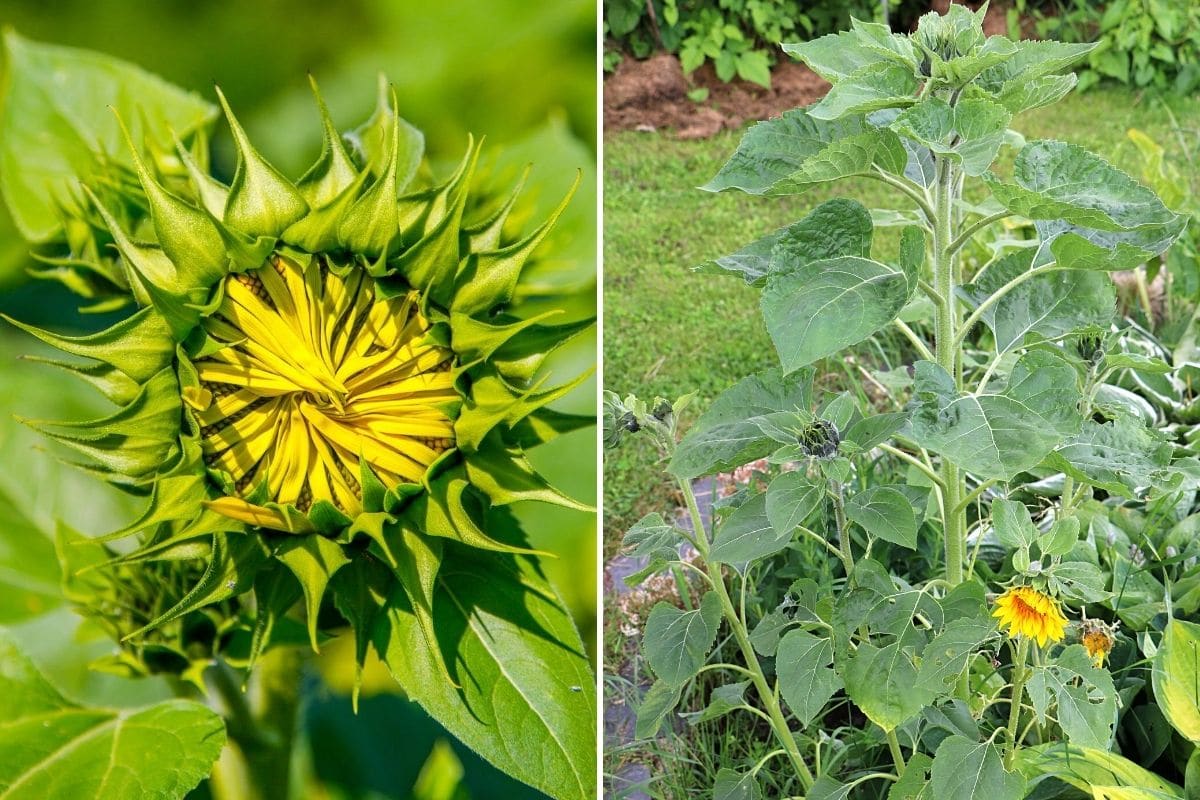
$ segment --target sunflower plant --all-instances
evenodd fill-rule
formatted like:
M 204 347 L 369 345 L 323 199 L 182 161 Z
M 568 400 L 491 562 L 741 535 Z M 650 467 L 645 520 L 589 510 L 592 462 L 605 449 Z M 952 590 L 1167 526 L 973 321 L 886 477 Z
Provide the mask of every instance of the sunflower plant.
M 703 720 L 735 712 L 755 715 L 776 746 L 759 761 L 717 773 L 715 797 L 759 797 L 764 774 L 806 798 L 865 797 L 1013 800 L 1036 796 L 1184 797 L 1184 762 L 1196 762 L 1197 667 L 1182 656 L 1199 631 L 1168 589 L 1136 633 L 1116 627 L 1127 579 L 1103 553 L 1103 510 L 1150 505 L 1182 518 L 1195 503 L 1199 461 L 1177 446 L 1114 384 L 1118 375 L 1169 373 L 1169 363 L 1125 348 L 1110 272 L 1134 268 L 1170 248 L 1187 223 L 1152 192 L 1095 154 L 1068 142 L 1026 139 L 1012 127 L 1021 112 L 1052 104 L 1075 88 L 1071 69 L 1093 46 L 984 36 L 980 11 L 954 5 L 923 17 L 911 35 L 856 20 L 848 31 L 782 47 L 833 84 L 822 101 L 753 126 L 705 190 L 787 198 L 841 179 L 878 180 L 896 193 L 897 208 L 869 209 L 845 197 L 824 201 L 802 218 L 698 269 L 741 278 L 761 291 L 761 312 L 780 366 L 745 378 L 721 394 L 680 437 L 680 403 L 606 395 L 607 445 L 634 435 L 655 439 L 688 507 L 680 522 L 652 513 L 627 532 L 626 547 L 646 568 L 630 580 L 667 569 L 696 588 L 700 600 L 657 604 L 643 627 L 642 652 L 654 679 L 638 711 L 638 737 L 655 737 L 701 671 L 728 676 L 699 713 Z M 891 392 L 875 403 L 820 391 L 817 366 L 890 326 L 910 342 L 912 366 L 871 380 Z M 1117 728 L 1149 682 L 1154 716 L 1184 756 L 1160 776 L 1117 754 Z M 768 476 L 710 508 L 697 504 L 695 482 L 766 460 Z M 791 569 L 817 551 L 831 566 L 823 577 Z M 762 586 L 793 579 L 780 604 L 764 606 Z M 875 234 L 885 224 L 899 230 L 881 248 Z M 1194 793 L 1200 774 L 1188 766 L 1186 784 Z M 1005 234 L 1027 220 L 1029 238 Z M 723 630 L 725 659 L 711 659 Z
M 63 283 L 115 322 L 84 336 L 8 320 L 61 354 L 43 359 L 96 388 L 114 408 L 100 419 L 23 420 L 58 444 L 72 464 L 141 501 L 143 511 L 120 529 L 58 533 L 65 593 L 78 611 L 111 633 L 120 647 L 97 667 L 129 676 L 166 675 L 186 698 L 206 693 L 226 717 L 207 733 L 209 767 L 226 733 L 230 744 L 209 786 L 219 797 L 287 797 L 303 655 L 348 630 L 358 676 L 373 649 L 406 694 L 496 767 L 558 799 L 593 797 L 595 708 L 591 672 L 580 637 L 510 508 L 525 500 L 590 510 L 552 487 L 527 458 L 530 449 L 594 420 L 551 407 L 588 375 L 555 384 L 545 365 L 552 352 L 590 326 L 586 286 L 567 286 L 557 275 L 555 223 L 571 198 L 568 192 L 548 218 L 532 220 L 522 181 L 504 188 L 479 140 L 471 140 L 458 164 L 436 169 L 425 159 L 423 134 L 402 119 L 385 80 L 371 120 L 346 134 L 337 130 L 313 84 L 324 146 L 314 165 L 298 178 L 285 177 L 256 150 L 219 88 L 218 107 L 134 68 L 95 54 L 33 43 L 7 33 L 0 180 L 16 224 L 37 247 L 38 276 Z M 0 786 L 51 785 L 35 754 L 74 746 L 79 730 L 45 732 Z M 237 168 L 225 183 L 211 169 L 208 144 L 221 111 L 233 137 Z M 204 775 L 191 763 L 187 771 L 148 773 L 143 789 L 179 797 Z M 162 737 L 179 736 L 201 711 L 185 704 L 154 723 Z M 109 770 L 137 774 L 137 750 L 118 755 L 115 737 Z

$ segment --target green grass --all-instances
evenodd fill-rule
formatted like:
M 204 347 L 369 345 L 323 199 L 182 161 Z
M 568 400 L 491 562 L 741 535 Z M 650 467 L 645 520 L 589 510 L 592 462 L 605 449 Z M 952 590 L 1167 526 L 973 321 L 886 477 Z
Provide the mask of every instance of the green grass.
M 689 267 L 726 254 L 795 219 L 831 196 L 850 196 L 870 207 L 908 208 L 903 198 L 872 181 L 846 181 L 796 197 L 768 199 L 733 193 L 714 195 L 693 188 L 709 180 L 735 148 L 741 134 L 729 132 L 705 141 L 677 141 L 665 135 L 628 132 L 608 136 L 605 141 L 604 254 L 604 386 L 616 392 L 672 398 L 693 390 L 700 394 L 692 414 L 738 378 L 776 364 L 775 353 L 758 314 L 757 292 L 736 278 L 694 274 Z M 1136 126 L 1161 143 L 1185 174 L 1192 168 L 1181 162 L 1183 146 L 1161 101 L 1122 89 L 1106 89 L 1073 96 L 1055 106 L 1030 112 L 1015 122 L 1027 138 L 1059 138 L 1079 143 L 1137 175 L 1140 161 L 1125 131 Z M 606 457 L 604 499 L 606 552 L 612 553 L 624 530 L 646 512 L 663 509 L 674 492 L 648 443 L 635 437 Z M 1200 125 L 1200 100 L 1167 98 L 1185 138 L 1195 143 Z M 877 233 L 877 255 L 885 257 L 895 248 L 890 229 Z M 885 341 L 875 351 L 896 352 Z M 1001 155 L 1011 163 L 1011 150 Z

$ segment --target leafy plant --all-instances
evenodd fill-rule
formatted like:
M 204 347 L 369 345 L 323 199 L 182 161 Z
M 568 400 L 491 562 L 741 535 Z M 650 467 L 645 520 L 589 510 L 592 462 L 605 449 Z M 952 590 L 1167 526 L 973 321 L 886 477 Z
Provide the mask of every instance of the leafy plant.
M 799 35 L 809 36 L 838 29 L 848 21 L 852 13 L 870 15 L 879 11 L 879 3 L 869 0 L 851 4 L 827 2 L 803 3 L 796 0 L 776 1 L 760 0 L 605 0 L 606 33 L 637 58 L 647 58 L 657 47 L 679 55 L 684 73 L 690 74 L 707 62 L 712 64 L 719 79 L 727 83 L 736 77 L 770 88 L 770 68 L 775 62 L 777 42 Z M 616 59 L 606 54 L 606 69 L 615 68 Z
M 880 181 L 906 201 L 904 209 L 869 210 L 849 199 L 826 200 L 804 218 L 700 269 L 739 276 L 761 290 L 760 308 L 781 366 L 745 378 L 721 394 L 681 439 L 676 422 L 687 402 L 606 394 L 606 445 L 614 447 L 633 434 L 656 442 L 687 504 L 689 525 L 680 527 L 653 513 L 629 530 L 624 545 L 651 573 L 683 568 L 702 594 L 694 605 L 658 604 L 645 623 L 641 649 L 656 678 L 638 709 L 641 734 L 653 735 L 697 676 L 717 671 L 727 682 L 710 693 L 709 710 L 755 715 L 769 725 L 776 749 L 757 762 L 716 776 L 715 797 L 758 797 L 760 775 L 787 771 L 806 797 L 1019 798 L 1066 784 L 1096 796 L 1183 796 L 1196 788 L 1188 707 L 1196 707 L 1194 668 L 1178 655 L 1193 635 L 1179 590 L 1198 577 L 1195 540 L 1178 532 L 1169 552 L 1148 519 L 1138 549 L 1121 549 L 1108 517 L 1135 508 L 1183 522 L 1196 500 L 1198 461 L 1111 392 L 1117 374 L 1170 372 L 1168 363 L 1124 348 L 1124 331 L 1113 328 L 1115 294 L 1108 273 L 1134 268 L 1166 251 L 1188 221 L 1104 159 L 1068 142 L 1028 141 L 1009 127 L 1015 115 L 1062 99 L 1077 83 L 1067 69 L 1088 56 L 1093 46 L 984 37 L 980 12 L 952 4 L 946 15 L 924 15 L 912 36 L 856 20 L 849 31 L 783 47 L 834 85 L 823 101 L 751 127 L 726 165 L 703 189 L 772 197 L 799 195 L 814 186 L 853 176 Z M 887 385 L 909 395 L 903 410 L 878 412 L 845 393 L 823 397 L 815 366 L 889 326 L 903 332 L 921 358 Z M 765 458 L 779 468 L 765 489 L 740 492 L 706 518 L 696 502 L 692 480 Z M 1177 753 L 1159 776 L 1110 751 L 1137 723 L 1161 718 L 1166 741 L 1179 741 Z M 758 610 L 749 601 L 787 567 L 801 545 L 823 548 L 835 569 L 793 580 L 776 606 Z M 974 238 L 1009 217 L 1030 220 L 1034 239 L 995 239 L 995 258 L 969 272 L 962 251 Z M 873 253 L 874 219 L 904 219 L 898 258 L 883 261 Z M 738 661 L 709 658 L 723 630 L 737 643 Z M 906 479 L 889 483 L 869 479 L 881 462 Z M 1017 151 L 1010 175 L 995 166 L 1004 148 Z M 695 565 L 678 557 L 685 541 L 700 555 Z
M 82 469 L 143 501 L 145 511 L 119 530 L 86 536 L 61 525 L 57 543 L 64 593 L 73 606 L 119 642 L 120 650 L 97 666 L 130 677 L 167 674 L 186 696 L 207 688 L 221 699 L 230 748 L 211 784 L 213 793 L 233 797 L 287 796 L 303 652 L 350 628 L 358 675 L 372 646 L 410 698 L 498 768 L 555 797 L 592 797 L 595 711 L 583 643 L 508 506 L 527 499 L 587 510 L 549 485 L 532 467 L 526 451 L 592 420 L 545 408 L 587 376 L 545 388 L 547 356 L 591 324 L 575 294 L 557 285 L 552 230 L 571 194 L 533 231 L 522 230 L 532 208 L 519 187 L 499 190 L 475 141 L 455 171 L 439 181 L 424 158 L 424 136 L 397 115 L 394 95 L 381 80 L 378 108 L 366 125 L 341 135 L 317 94 L 325 148 L 298 182 L 285 177 L 256 151 L 219 90 L 239 164 L 228 186 L 209 172 L 208 139 L 219 109 L 132 66 L 93 53 L 32 43 L 8 32 L 0 130 L 0 186 L 21 232 L 43 248 L 41 277 L 59 281 L 89 300 L 90 310 L 120 313 L 114 325 L 93 335 L 73 336 L 14 323 L 74 359 L 49 361 L 97 388 L 116 408 L 100 419 L 26 422 L 65 447 Z M 127 748 L 149 736 L 204 736 L 207 745 L 156 791 L 178 797 L 196 785 L 222 747 L 220 719 L 197 716 L 188 703 L 187 713 L 150 709 L 156 726 L 119 737 Z M 16 781 L 39 787 L 38 797 L 67 797 L 68 783 L 45 783 L 45 767 L 32 758 Z M 79 723 L 40 732 L 42 753 L 78 748 Z M 95 724 L 116 730 L 120 723 L 96 711 Z M 109 760 L 126 777 L 128 759 Z
M 1028 6 L 1027 0 L 1018 0 L 1008 16 L 1010 32 L 1016 32 L 1025 13 L 1032 15 L 1036 32 L 1040 37 L 1072 42 L 1095 42 L 1098 46 L 1088 56 L 1079 74 L 1079 87 L 1081 91 L 1104 79 L 1132 86 L 1153 88 L 1187 94 L 1200 85 L 1200 10 L 1194 3 L 1177 3 L 1166 0 L 1117 0 L 1111 3 L 1099 4 L 1078 0 L 1060 4 L 1049 13 Z

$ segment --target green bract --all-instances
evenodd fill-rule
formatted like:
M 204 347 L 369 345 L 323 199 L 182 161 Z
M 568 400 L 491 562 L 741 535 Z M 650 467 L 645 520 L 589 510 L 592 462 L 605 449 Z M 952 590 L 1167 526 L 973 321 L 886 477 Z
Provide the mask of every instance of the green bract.
M 1115 518 L 1140 502 L 1182 517 L 1195 499 L 1198 469 L 1109 378 L 1130 369 L 1168 403 L 1175 390 L 1166 361 L 1121 345 L 1111 271 L 1132 269 L 1161 255 L 1182 233 L 1187 219 L 1106 160 L 1071 143 L 1025 139 L 1009 127 L 1020 112 L 1054 102 L 1076 85 L 1068 70 L 1092 46 L 986 37 L 979 11 L 952 3 L 946 15 L 926 14 L 911 36 L 857 20 L 851 30 L 783 48 L 833 84 L 824 100 L 750 127 L 729 160 L 702 189 L 782 197 L 848 177 L 877 180 L 895 192 L 903 208 L 869 210 L 849 198 L 827 199 L 799 220 L 698 269 L 736 275 L 761 290 L 760 308 L 780 366 L 741 380 L 718 396 L 681 439 L 651 422 L 637 399 L 609 397 L 614 444 L 631 431 L 650 430 L 687 502 L 691 526 L 681 529 L 652 514 L 632 529 L 625 542 L 647 563 L 634 579 L 679 565 L 703 568 L 698 606 L 680 590 L 686 610 L 659 603 L 644 629 L 643 650 L 657 679 L 639 714 L 638 736 L 654 733 L 689 686 L 708 686 L 709 670 L 749 680 L 714 688 L 709 708 L 749 708 L 768 721 L 778 749 L 748 771 L 720 770 L 716 796 L 756 797 L 766 761 L 782 793 L 815 797 L 883 796 L 884 790 L 854 788 L 881 776 L 894 779 L 887 797 L 1020 800 L 1040 774 L 1070 774 L 1072 752 L 1101 766 L 1116 733 L 1120 708 L 1145 686 L 1132 645 L 1109 672 L 1118 614 L 1154 664 L 1154 691 L 1165 719 L 1195 742 L 1194 669 L 1195 625 L 1168 619 L 1165 635 L 1145 631 L 1154 612 L 1195 613 L 1192 590 L 1172 590 L 1142 568 L 1151 557 L 1168 566 L 1195 550 L 1193 525 L 1152 557 L 1101 532 L 1106 498 Z M 820 392 L 842 369 L 819 366 L 891 327 L 910 345 L 911 363 L 877 379 L 858 365 L 867 349 L 845 358 L 846 374 L 869 376 L 859 396 Z M 703 515 L 692 480 L 744 467 L 769 470 Z M 1028 237 L 974 241 L 1002 220 L 1022 220 Z M 897 248 L 878 247 L 874 220 L 901 220 Z M 1099 795 L 1128 782 L 1095 778 L 1073 784 Z M 1036 725 L 1038 741 L 1060 740 L 1065 746 L 1024 750 Z M 1081 638 L 1064 612 L 1096 635 Z M 732 633 L 714 656 L 722 623 Z M 778 576 L 802 576 L 783 591 Z M 685 541 L 699 558 L 680 556 Z
M 546 408 L 585 378 L 548 386 L 542 368 L 548 355 L 591 323 L 567 312 L 567 296 L 545 279 L 547 242 L 571 194 L 543 221 L 524 231 L 522 186 L 498 195 L 481 178 L 481 145 L 473 140 L 450 175 L 436 179 L 424 159 L 424 136 L 401 119 L 385 82 L 373 118 L 350 134 L 340 135 L 317 95 L 324 146 L 315 164 L 296 181 L 281 174 L 254 149 L 222 93 L 217 92 L 237 150 L 237 169 L 227 186 L 209 172 L 207 139 L 215 108 L 122 64 L 93 74 L 98 56 L 32 44 L 9 33 L 3 118 L 3 187 L 27 237 L 65 244 L 65 253 L 45 256 L 45 276 L 63 282 L 101 308 L 126 314 L 105 331 L 78 337 L 13 323 L 76 359 L 53 362 L 95 386 L 117 409 L 97 420 L 26 421 L 80 455 L 78 466 L 147 501 L 142 516 L 120 530 L 93 539 L 64 534 L 59 546 L 70 597 L 83 612 L 100 618 L 127 648 L 109 667 L 133 673 L 171 672 L 196 681 L 214 655 L 251 665 L 272 642 L 296 643 L 286 613 L 302 603 L 311 648 L 347 622 L 354 632 L 359 670 L 372 642 L 402 686 L 459 737 L 508 772 L 559 798 L 590 796 L 594 710 L 589 669 L 579 638 L 507 507 L 525 499 L 587 509 L 553 489 L 527 461 L 526 450 L 592 421 Z M 52 98 L 43 82 L 87 76 L 99 86 L 91 97 Z M 69 114 L 72 125 L 53 126 L 28 153 L 31 121 Z M 136 548 L 109 549 L 109 542 L 133 537 Z M 538 280 L 523 279 L 531 263 L 542 265 Z

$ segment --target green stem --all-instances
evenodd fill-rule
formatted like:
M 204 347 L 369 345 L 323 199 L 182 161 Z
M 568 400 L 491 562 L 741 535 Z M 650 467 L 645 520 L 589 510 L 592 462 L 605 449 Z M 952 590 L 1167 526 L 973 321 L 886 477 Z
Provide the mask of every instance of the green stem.
M 236 672 L 223 662 L 217 662 L 206 674 L 211 691 L 219 700 L 220 710 L 226 720 L 228 743 L 212 775 L 211 786 L 213 796 L 219 800 L 270 800 L 288 797 L 292 766 L 292 754 L 296 733 L 302 671 L 306 653 L 299 648 L 281 647 L 267 652 L 259 659 L 249 691 L 243 691 Z
M 773 731 L 792 763 L 806 792 L 813 786 L 814 778 L 800 751 L 784 716 L 777 696 L 768 683 L 745 626 L 735 608 L 729 594 L 719 565 L 711 563 L 708 558 L 708 540 L 700 513 L 689 481 L 682 478 L 679 482 L 691 518 L 699 551 L 705 563 L 713 588 L 722 604 L 723 614 L 731 629 L 746 662 L 748 671 L 767 713 Z
M 943 159 L 938 162 L 938 179 L 934 205 L 933 272 L 935 290 L 945 301 L 943 306 L 935 309 L 935 354 L 939 365 L 955 380 L 957 389 L 961 390 L 961 359 L 958 335 L 959 311 L 956 295 L 956 281 L 952 235 L 956 181 L 951 163 Z M 952 587 L 963 581 L 966 510 L 960 508 L 964 486 L 957 466 L 944 457 L 941 469 L 943 495 L 946 579 Z
M 842 484 L 830 480 L 830 489 L 835 515 L 835 519 L 841 556 L 846 573 L 847 580 L 849 580 L 854 568 L 854 561 L 846 518 Z
M 901 750 L 899 742 L 894 730 L 889 730 L 886 734 L 889 749 L 899 777 L 903 777 L 906 767 L 906 763 Z
M 1011 769 L 1013 760 L 1020 741 L 1018 737 L 1021 706 L 1025 683 L 1028 677 L 1027 662 L 1030 644 L 1030 639 L 1022 634 L 1019 638 L 1014 666 L 1014 673 L 1007 731 L 1009 748 L 1005 756 L 1005 768 Z

